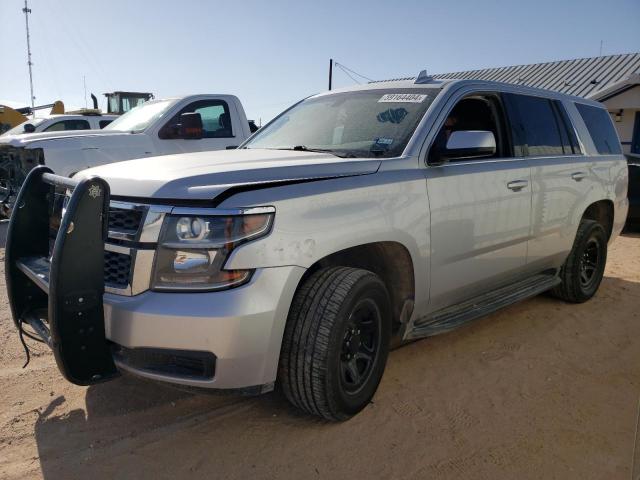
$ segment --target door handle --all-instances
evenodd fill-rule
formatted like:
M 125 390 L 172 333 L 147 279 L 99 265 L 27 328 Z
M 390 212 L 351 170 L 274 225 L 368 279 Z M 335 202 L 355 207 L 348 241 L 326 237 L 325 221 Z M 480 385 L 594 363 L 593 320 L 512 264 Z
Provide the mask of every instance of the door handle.
M 236 145 L 229 145 L 224 148 L 227 150 L 237 149 L 239 147 Z
M 528 181 L 526 180 L 516 180 L 512 181 L 507 184 L 507 188 L 515 192 L 517 192 L 523 189 L 528 185 Z
M 581 172 L 573 172 L 575 173 L 571 174 L 571 178 L 575 181 L 579 182 L 583 180 L 586 176 L 586 174 L 587 173 L 579 171 Z

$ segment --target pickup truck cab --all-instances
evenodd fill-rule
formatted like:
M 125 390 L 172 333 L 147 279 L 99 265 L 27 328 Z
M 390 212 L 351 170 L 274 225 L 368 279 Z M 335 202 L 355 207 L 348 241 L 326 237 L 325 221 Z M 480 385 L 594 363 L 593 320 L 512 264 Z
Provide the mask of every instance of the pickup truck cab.
M 62 131 L 6 136 L 0 137 L 0 201 L 8 211 L 27 173 L 36 165 L 46 165 L 59 175 L 72 176 L 84 169 L 124 160 L 180 153 L 217 150 L 237 147 L 252 134 L 241 101 L 233 95 L 191 95 L 149 101 L 125 113 L 101 130 Z M 192 114 L 187 117 L 196 122 L 186 133 L 182 126 L 183 114 Z
M 22 123 L 2 134 L 2 138 L 14 135 L 28 134 L 46 132 L 51 132 L 81 130 L 99 130 L 105 127 L 119 116 L 113 115 L 96 113 L 91 115 L 69 114 L 55 114 L 37 117 Z
M 627 165 L 608 112 L 599 103 L 548 91 L 485 81 L 434 80 L 422 73 L 415 81 L 376 83 L 314 95 L 286 110 L 236 150 L 181 154 L 112 164 L 81 172 L 71 180 L 52 175 L 44 166 L 32 171 L 19 196 L 22 208 L 13 210 L 6 251 L 8 295 L 19 331 L 49 343 L 65 377 L 80 385 L 107 380 L 122 370 L 147 378 L 198 388 L 266 392 L 279 382 L 287 398 L 300 409 L 330 420 L 344 420 L 367 407 L 382 377 L 390 345 L 445 332 L 517 301 L 548 291 L 566 302 L 585 302 L 595 294 L 603 277 L 608 246 L 622 230 L 627 212 Z M 69 191 L 52 252 L 44 239 L 52 224 L 45 198 L 53 184 Z

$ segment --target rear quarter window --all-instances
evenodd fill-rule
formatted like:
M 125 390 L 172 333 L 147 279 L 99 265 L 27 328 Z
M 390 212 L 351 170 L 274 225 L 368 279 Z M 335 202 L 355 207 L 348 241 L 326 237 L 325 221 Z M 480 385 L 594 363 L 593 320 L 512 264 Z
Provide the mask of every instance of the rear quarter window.
M 606 109 L 583 104 L 575 103 L 576 106 L 583 120 L 599 154 L 621 154 L 622 152 L 618 137 L 609 114 Z

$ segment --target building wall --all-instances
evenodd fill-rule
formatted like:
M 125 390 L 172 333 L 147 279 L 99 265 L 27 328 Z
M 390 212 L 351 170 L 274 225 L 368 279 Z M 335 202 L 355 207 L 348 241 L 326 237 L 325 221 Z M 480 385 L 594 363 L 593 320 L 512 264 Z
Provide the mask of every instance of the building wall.
M 633 132 L 636 113 L 640 112 L 640 86 L 637 86 L 632 89 L 626 91 L 603 102 L 611 114 L 625 154 L 629 154 Z M 621 110 L 623 114 L 619 115 Z

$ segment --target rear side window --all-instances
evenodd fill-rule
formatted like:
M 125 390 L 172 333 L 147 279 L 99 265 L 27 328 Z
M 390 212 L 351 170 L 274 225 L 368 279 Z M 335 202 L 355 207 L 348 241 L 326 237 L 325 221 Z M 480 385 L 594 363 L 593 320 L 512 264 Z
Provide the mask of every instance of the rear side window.
M 103 120 L 99 121 L 99 128 L 102 129 L 111 123 L 114 120 Z
M 80 119 L 75 120 L 68 120 L 57 122 L 44 129 L 44 131 L 55 131 L 78 130 L 87 130 L 91 128 L 88 121 Z
M 586 126 L 599 154 L 621 154 L 622 152 L 620 144 L 609 114 L 605 109 L 584 104 L 576 103 L 576 106 Z
M 516 148 L 516 155 L 525 153 L 529 156 L 556 156 L 565 154 L 565 148 L 560 129 L 560 120 L 555 112 L 552 103 L 549 99 L 524 95 L 512 94 L 505 94 L 509 104 L 508 111 L 513 131 L 514 143 L 521 148 Z M 567 134 L 565 130 L 565 138 Z

